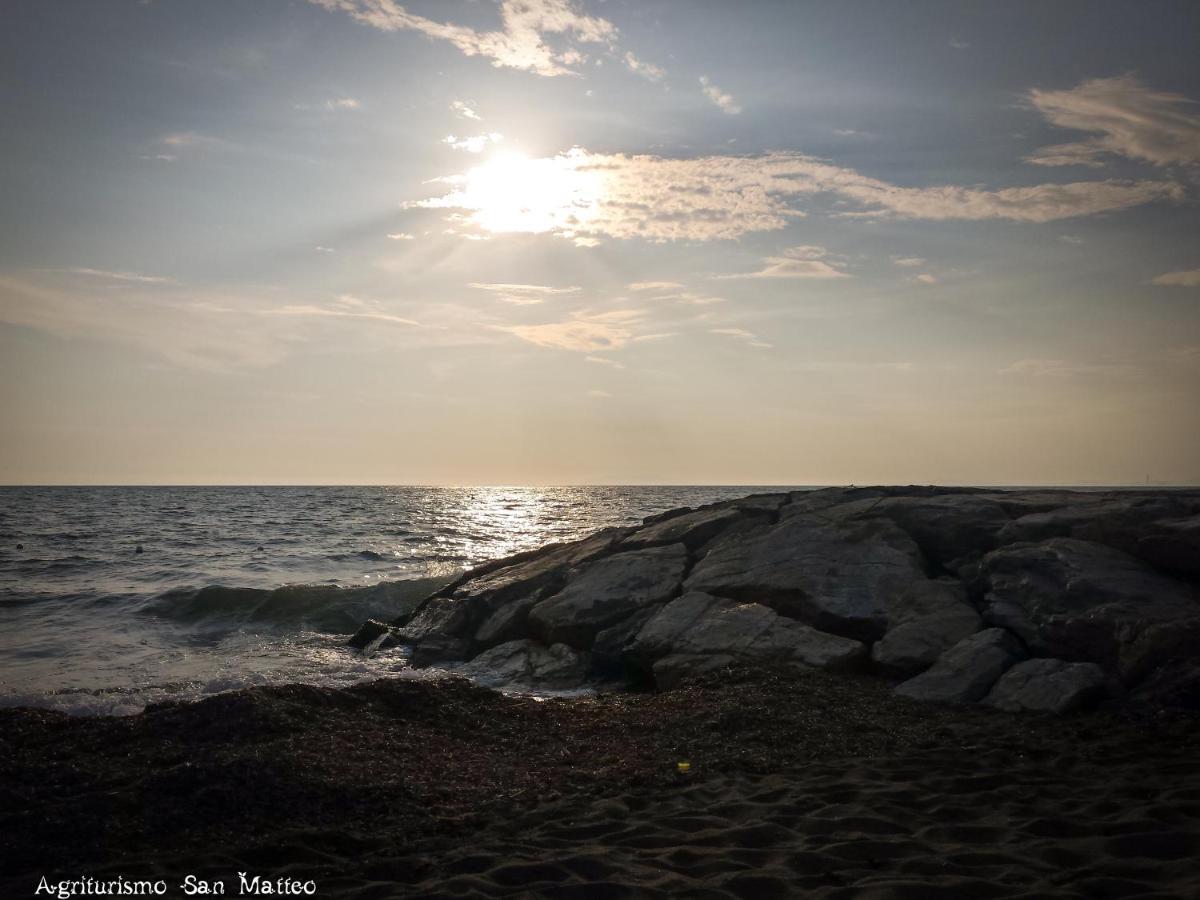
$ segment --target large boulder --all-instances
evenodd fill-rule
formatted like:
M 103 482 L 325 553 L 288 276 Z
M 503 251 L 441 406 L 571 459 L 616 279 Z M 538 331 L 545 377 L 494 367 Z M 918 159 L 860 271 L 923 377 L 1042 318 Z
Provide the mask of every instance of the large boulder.
M 985 621 L 1008 628 L 1020 636 L 1035 654 L 1073 661 L 1091 661 L 1129 681 L 1183 650 L 1174 638 L 1183 629 L 1194 629 L 1200 617 L 1200 599 L 1195 588 L 1161 574 L 1135 558 L 1112 547 L 1070 538 L 1059 538 L 1004 548 L 985 556 L 980 570 L 988 585 L 984 613 Z
M 643 527 L 633 532 L 621 542 L 622 549 L 636 549 L 678 543 L 682 543 L 693 550 L 742 518 L 742 512 L 733 508 L 706 508 L 678 515 Z
M 993 687 L 983 702 L 988 705 L 1010 712 L 1031 711 L 1063 715 L 1081 708 L 1102 693 L 1106 679 L 1103 670 L 1094 663 L 1072 663 L 1057 659 L 1038 658 L 1016 664 L 1006 672 Z
M 1137 555 L 1141 539 L 1160 530 L 1155 524 L 1161 520 L 1184 518 L 1200 513 L 1200 502 L 1191 493 L 1181 492 L 1177 494 L 1158 494 L 1145 495 L 1136 493 L 1102 494 L 1091 500 L 1020 516 L 1004 527 L 1000 536 L 1003 544 L 1043 541 L 1058 537 L 1086 540 L 1107 545 Z
M 529 613 L 529 630 L 546 643 L 564 643 L 580 649 L 590 649 L 597 633 L 620 622 L 644 607 L 670 599 L 677 591 L 684 575 L 688 560 L 686 549 L 681 543 L 615 554 L 582 566 L 572 574 L 562 590 L 535 605 Z
M 965 638 L 943 654 L 931 668 L 896 687 L 896 693 L 917 700 L 950 703 L 973 703 L 985 697 L 1004 672 L 1020 659 L 1022 649 L 1011 634 L 1000 628 L 990 628 Z
M 693 591 L 669 603 L 643 626 L 629 652 L 632 665 L 650 668 L 659 687 L 669 687 L 683 677 L 726 665 L 734 661 L 753 662 L 791 663 L 834 671 L 843 671 L 855 669 L 865 656 L 865 647 L 858 641 L 825 633 L 778 614 L 767 607 L 756 603 L 742 603 Z
M 888 519 L 834 522 L 815 515 L 787 516 L 776 526 L 716 540 L 688 578 L 685 589 L 765 604 L 784 615 L 801 620 L 821 630 L 863 640 L 875 640 L 887 630 L 887 610 L 913 581 L 925 579 L 920 552 L 912 539 Z
M 626 658 L 642 628 L 664 608 L 665 604 L 657 603 L 643 608 L 617 624 L 604 629 L 598 632 L 592 647 L 592 669 L 594 674 L 602 678 L 609 678 L 624 675 L 636 674 L 627 665 Z
M 590 666 L 589 655 L 562 644 L 544 645 L 536 641 L 526 639 L 504 643 L 481 653 L 469 662 L 457 668 L 457 672 L 483 684 L 491 686 L 508 685 L 548 689 L 574 689 L 583 684 Z
M 1200 576 L 1200 514 L 1184 518 L 1159 520 L 1152 523 L 1147 533 L 1138 539 L 1134 552 L 1141 558 L 1158 568 L 1193 578 Z
M 968 601 L 965 587 L 957 580 L 946 578 L 913 582 L 888 612 L 889 630 L 872 648 L 871 657 L 881 672 L 894 677 L 909 677 L 931 666 L 946 650 L 982 628 L 981 617 Z
M 486 564 L 425 601 L 408 620 L 397 620 L 394 632 L 396 640 L 417 647 L 414 656 L 427 664 L 460 659 L 470 652 L 462 649 L 462 641 L 472 642 L 479 631 L 486 626 L 484 647 L 523 635 L 524 614 L 539 599 L 561 586 L 572 568 L 609 553 L 615 543 L 629 533 L 629 529 L 606 529 L 581 540 L 545 548 Z M 509 607 L 509 611 L 496 620 L 492 618 Z

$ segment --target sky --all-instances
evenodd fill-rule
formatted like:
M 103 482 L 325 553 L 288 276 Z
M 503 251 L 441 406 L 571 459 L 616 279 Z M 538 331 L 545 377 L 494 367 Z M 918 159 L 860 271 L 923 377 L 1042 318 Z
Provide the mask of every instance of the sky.
M 1200 483 L 1200 4 L 1189 2 L 909 2 L 710 2 L 703 0 L 13 0 L 0 11 L 0 482 L 32 484 L 832 484 L 859 483 L 1091 484 Z

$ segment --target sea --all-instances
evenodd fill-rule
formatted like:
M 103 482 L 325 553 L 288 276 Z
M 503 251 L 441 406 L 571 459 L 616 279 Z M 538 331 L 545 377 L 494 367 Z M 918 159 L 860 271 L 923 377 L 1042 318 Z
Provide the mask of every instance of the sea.
M 762 492 L 797 488 L 756 486 L 688 487 L 378 487 L 0 487 L 0 707 L 34 706 L 80 715 L 130 715 L 154 703 L 195 700 L 248 686 L 293 683 L 338 687 L 383 677 L 438 677 L 438 672 L 410 670 L 403 648 L 367 655 L 346 648 L 346 639 L 368 618 L 390 619 L 470 567 L 548 543 L 576 539 L 606 526 L 635 524 L 649 514 Z

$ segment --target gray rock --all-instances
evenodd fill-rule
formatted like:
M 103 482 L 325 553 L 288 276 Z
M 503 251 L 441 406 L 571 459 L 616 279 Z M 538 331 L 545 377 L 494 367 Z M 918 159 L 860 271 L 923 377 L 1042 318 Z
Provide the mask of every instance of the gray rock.
M 567 689 L 579 687 L 584 681 L 590 665 L 589 655 L 562 644 L 553 644 L 548 647 L 536 641 L 526 639 L 504 643 L 488 650 L 456 669 L 457 672 L 487 685 L 517 685 L 534 688 Z
M 943 654 L 931 668 L 896 687 L 896 693 L 917 700 L 951 703 L 972 703 L 985 697 L 1004 672 L 1018 660 L 1021 652 L 1018 643 L 1012 635 L 1000 628 L 990 628 L 965 638 Z
M 606 529 L 582 540 L 549 547 L 486 564 L 453 585 L 426 600 L 396 633 L 400 640 L 415 645 L 429 640 L 470 639 L 499 610 L 513 603 L 531 603 L 559 587 L 572 567 L 609 553 L 614 543 L 629 533 L 629 529 Z M 510 621 L 490 623 L 490 633 L 505 637 L 505 625 L 515 627 L 519 624 Z
M 773 515 L 779 512 L 783 505 L 790 500 L 790 495 L 785 493 L 774 493 L 772 494 L 757 494 L 721 503 L 720 507 L 727 507 L 736 509 L 744 513 Z
M 486 649 L 497 645 L 528 636 L 528 613 L 541 597 L 537 592 L 511 601 L 497 609 L 486 618 L 475 634 L 475 645 L 481 649 Z
M 1003 548 L 986 556 L 981 568 L 989 586 L 984 609 L 985 621 L 1009 628 L 1023 639 L 1033 653 L 1049 657 L 1094 662 L 1128 680 L 1136 680 L 1140 673 L 1156 666 L 1180 651 L 1172 635 L 1200 619 L 1200 601 L 1196 589 L 1164 576 L 1133 557 L 1108 546 L 1067 538 L 1058 538 L 1039 543 Z
M 620 545 L 622 549 L 637 549 L 676 543 L 682 543 L 692 549 L 702 545 L 741 518 L 741 513 L 736 509 L 709 509 L 698 510 L 666 519 L 637 530 L 624 539 Z
M 982 628 L 982 619 L 969 603 L 963 583 L 950 579 L 939 579 L 912 583 L 889 612 L 889 631 L 872 648 L 872 658 L 882 673 L 896 677 L 909 677 L 931 666 L 946 650 Z
M 414 646 L 408 661 L 409 667 L 417 669 L 465 660 L 470 657 L 471 643 L 468 639 L 448 637 L 431 637 Z
M 603 676 L 614 676 L 626 674 L 627 670 L 625 659 L 637 636 L 647 622 L 666 606 L 660 603 L 651 605 L 639 610 L 621 622 L 597 633 L 591 652 L 593 673 Z
M 994 686 L 983 702 L 988 705 L 1010 712 L 1031 711 L 1063 715 L 1081 708 L 1102 692 L 1106 676 L 1100 667 L 1092 663 L 1072 663 L 1055 659 L 1040 658 L 1018 663 L 1008 670 Z
M 463 636 L 467 628 L 468 618 L 468 609 L 466 603 L 453 597 L 435 596 L 426 601 L 404 627 L 394 629 L 394 634 L 404 643 L 417 644 L 427 640 L 458 638 Z
M 628 660 L 645 671 L 649 670 L 655 660 L 669 654 L 672 646 L 714 606 L 728 607 L 734 605 L 733 601 L 724 600 L 705 593 L 692 591 L 668 603 L 641 628 L 626 655 Z
M 1156 521 L 1150 525 L 1150 533 L 1139 538 L 1134 551 L 1138 556 L 1158 568 L 1188 576 L 1200 576 L 1200 514 L 1189 517 Z
M 373 619 L 366 621 L 348 641 L 347 645 L 355 649 L 364 650 L 382 637 L 391 635 L 392 627 L 387 624 Z
M 791 663 L 834 671 L 855 670 L 865 656 L 865 647 L 859 641 L 824 633 L 778 614 L 761 604 L 737 602 L 694 592 L 670 602 L 642 628 L 628 653 L 630 661 L 652 671 L 656 682 L 662 687 L 660 660 L 671 657 L 669 682 L 685 674 L 711 670 L 717 657 L 727 661 Z
M 530 632 L 547 643 L 564 643 L 580 649 L 589 649 L 598 632 L 618 623 L 641 608 L 665 601 L 674 595 L 678 589 L 687 565 L 687 552 L 681 543 L 668 546 L 620 553 L 586 564 L 571 574 L 565 587 L 556 594 L 539 602 L 529 613 Z
M 787 516 L 779 524 L 766 529 L 716 540 L 687 581 L 685 589 L 765 604 L 779 612 L 835 634 L 868 640 L 880 637 L 886 630 L 887 610 L 913 581 L 925 579 L 919 550 L 910 537 L 887 519 L 833 522 L 815 515 Z
M 1076 502 L 1064 507 L 1024 515 L 1009 523 L 1001 532 L 1001 543 L 1037 542 L 1059 537 L 1073 538 L 1104 544 L 1136 555 L 1140 539 L 1157 530 L 1153 524 L 1159 520 L 1184 517 L 1200 512 L 1200 503 L 1186 493 L 1176 495 L 1100 494 L 1089 502 Z

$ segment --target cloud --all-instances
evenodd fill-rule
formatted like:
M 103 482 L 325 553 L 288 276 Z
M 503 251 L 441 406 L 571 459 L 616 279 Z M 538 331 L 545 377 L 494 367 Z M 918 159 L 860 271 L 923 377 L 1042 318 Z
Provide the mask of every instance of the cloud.
M 948 41 L 948 46 L 958 50 L 964 50 L 970 48 L 971 44 L 958 38 L 953 38 Z
M 293 104 L 294 109 L 303 111 L 307 110 L 322 109 L 328 111 L 355 110 L 361 109 L 362 104 L 358 99 L 348 97 L 327 100 L 317 105 L 302 103 Z
M 410 241 L 415 239 L 414 234 L 403 232 L 398 232 L 396 233 L 389 233 L 385 236 L 391 240 L 406 241 Z
M 614 310 L 600 313 L 586 311 L 575 313 L 568 320 L 538 325 L 495 326 L 499 329 L 538 346 L 591 354 L 619 349 L 635 339 L 635 326 L 645 317 L 641 310 Z
M 627 52 L 624 56 L 623 60 L 627 68 L 632 72 L 651 81 L 658 81 L 663 79 L 667 72 L 662 68 L 653 64 L 640 60 L 631 52 Z
M 711 82 L 707 76 L 700 76 L 699 81 L 702 91 L 707 98 L 723 112 L 730 115 L 735 115 L 742 112 L 742 108 L 737 103 L 731 94 L 723 91 Z
M 150 284 L 165 284 L 174 283 L 172 279 L 164 277 L 147 275 L 135 272 L 102 270 L 93 268 L 77 267 L 64 270 L 59 270 L 70 274 L 113 281 Z
M 494 132 L 470 137 L 459 138 L 452 134 L 444 138 L 442 142 L 457 150 L 461 150 L 473 153 L 481 153 L 489 143 L 500 143 L 504 137 L 499 133 Z
M 459 116 L 465 119 L 472 120 L 481 121 L 481 116 L 463 101 L 457 100 L 450 104 L 450 109 Z
M 1069 90 L 1054 91 L 1035 89 L 1029 93 L 1029 101 L 1049 122 L 1059 127 L 1097 134 L 1088 140 L 1044 147 L 1025 158 L 1028 162 L 1045 166 L 1074 165 L 1101 167 L 1107 154 L 1148 161 L 1159 166 L 1200 163 L 1200 118 L 1194 101 L 1182 95 L 1151 90 L 1132 74 L 1118 77 L 1087 80 Z
M 408 326 L 419 326 L 420 322 L 386 312 L 379 302 L 364 300 L 348 293 L 337 297 L 331 306 L 308 304 L 288 305 L 266 309 L 263 313 L 270 315 L 328 318 L 342 318 L 371 320 Z
M 35 282 L 0 275 L 0 321 L 43 331 L 62 337 L 105 340 L 136 348 L 177 365 L 213 371 L 228 371 L 271 364 L 286 356 L 288 337 L 275 330 L 253 328 L 249 316 L 241 323 L 247 326 L 230 328 L 231 315 L 236 315 L 236 299 L 198 295 L 182 295 L 178 289 L 151 292 L 120 279 L 100 290 L 93 281 L 70 278 L 64 283 L 61 274 L 48 273 Z
M 591 363 L 605 365 L 613 368 L 620 369 L 626 368 L 622 364 L 610 358 L 595 356 L 586 356 L 584 361 Z
M 722 279 L 755 278 L 795 278 L 828 279 L 850 277 L 848 274 L 826 260 L 828 253 L 824 248 L 812 245 L 802 245 L 782 251 L 782 256 L 767 257 L 764 261 L 764 268 L 756 272 L 721 275 L 716 277 Z
M 321 245 L 316 245 L 313 249 L 317 252 L 326 253 L 331 254 L 336 252 L 337 249 Z
M 1085 239 L 1077 235 L 1063 234 L 1059 236 L 1059 240 L 1074 245 L 1081 245 L 1085 243 Z
M 891 256 L 892 261 L 896 266 L 905 267 L 919 267 L 925 264 L 926 259 L 918 257 L 907 257 Z
M 913 277 L 913 280 L 923 284 L 930 285 L 938 283 L 939 279 L 930 273 L 922 273 Z
M 644 282 L 637 282 L 631 283 L 627 286 L 629 290 L 636 291 L 666 291 L 684 288 L 681 283 L 669 281 L 648 281 Z
M 1200 269 L 1193 269 L 1162 274 L 1152 279 L 1152 284 L 1162 286 L 1200 287 Z
M 473 282 L 466 285 L 470 288 L 492 292 L 497 295 L 498 300 L 516 305 L 534 305 L 542 303 L 546 297 L 577 292 L 582 289 L 577 286 L 561 287 L 527 284 L 493 283 L 479 283 Z
M 1074 377 L 1107 374 L 1125 375 L 1134 374 L 1139 370 L 1130 364 L 1108 363 L 1097 364 L 1093 363 L 1074 362 L 1058 359 L 1023 359 L 1014 362 L 1001 370 L 1001 374 L 1023 375 L 1037 377 Z
M 902 187 L 798 153 L 778 152 L 760 156 L 714 156 L 674 159 L 648 155 L 600 154 L 578 147 L 552 158 L 504 160 L 505 171 L 497 171 L 493 163 L 439 180 L 454 189 L 442 196 L 406 202 L 405 207 L 460 210 L 465 221 L 489 233 L 552 233 L 589 246 L 603 238 L 655 241 L 735 239 L 752 232 L 777 230 L 807 213 L 795 206 L 798 198 L 831 195 L 859 208 L 834 215 L 970 221 L 1003 220 L 1040 223 L 1119 210 L 1156 201 L 1184 199 L 1186 190 L 1177 182 L 1108 180 L 990 189 L 954 186 Z
M 359 22 L 386 31 L 413 30 L 433 39 L 447 41 L 467 56 L 481 56 L 490 60 L 493 66 L 514 68 L 545 76 L 574 75 L 573 67 L 586 60 L 576 43 L 612 46 L 617 36 L 617 28 L 608 20 L 583 14 L 572 0 L 502 0 L 500 5 L 501 29 L 496 31 L 478 31 L 470 27 L 440 22 L 412 13 L 392 0 L 309 0 L 330 11 L 344 12 Z M 546 39 L 551 36 L 567 38 L 567 47 L 555 49 Z
M 736 327 L 727 327 L 709 329 L 709 333 L 727 336 L 739 339 L 744 341 L 750 346 L 761 349 L 770 349 L 773 345 L 758 338 L 754 333 L 742 328 Z
M 614 395 L 607 391 L 599 389 L 593 389 L 588 392 L 589 396 L 597 398 L 610 398 Z

